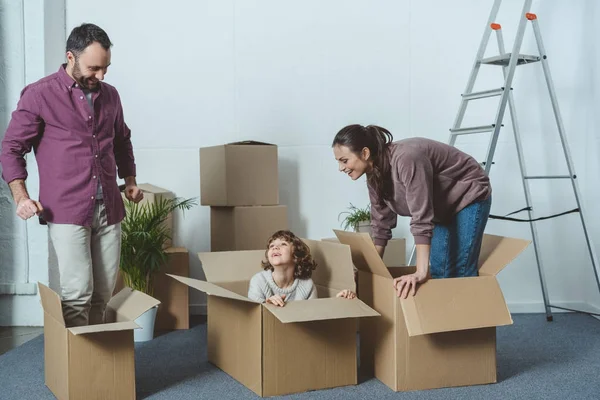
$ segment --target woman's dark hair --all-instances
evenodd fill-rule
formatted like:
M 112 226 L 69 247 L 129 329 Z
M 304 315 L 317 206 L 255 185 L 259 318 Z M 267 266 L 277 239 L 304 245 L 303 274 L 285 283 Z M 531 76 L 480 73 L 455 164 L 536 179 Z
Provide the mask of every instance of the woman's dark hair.
M 385 199 L 389 200 L 393 195 L 393 187 L 390 175 L 390 164 L 388 146 L 393 140 L 393 135 L 385 128 L 374 125 L 363 126 L 358 124 L 353 124 L 343 128 L 336 134 L 331 147 L 338 145 L 347 147 L 354 153 L 359 156 L 365 147 L 369 149 L 371 159 L 373 163 L 373 171 L 367 175 L 368 183 L 373 186 L 377 194 L 380 204 Z
M 106 51 L 113 45 L 105 31 L 96 25 L 89 23 L 85 23 L 74 28 L 71 32 L 67 40 L 66 49 L 67 52 L 72 52 L 76 58 L 90 45 L 95 42 L 98 42 Z
M 264 269 L 273 271 L 273 267 L 268 260 L 268 252 L 270 244 L 277 239 L 283 240 L 291 245 L 293 253 L 292 254 L 295 267 L 294 272 L 294 278 L 301 279 L 307 279 L 311 277 L 313 270 L 317 267 L 317 263 L 313 259 L 308 246 L 299 238 L 295 234 L 288 230 L 281 230 L 274 233 L 268 241 L 265 253 L 266 261 L 262 261 L 262 265 Z

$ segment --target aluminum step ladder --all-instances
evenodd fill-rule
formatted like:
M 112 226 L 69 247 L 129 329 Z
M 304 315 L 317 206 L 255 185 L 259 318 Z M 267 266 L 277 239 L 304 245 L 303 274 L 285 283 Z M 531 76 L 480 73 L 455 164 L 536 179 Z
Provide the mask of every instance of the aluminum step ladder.
M 487 22 L 479 48 L 450 134 L 449 144 L 455 146 L 457 136 L 492 132 L 485 159 L 482 165 L 487 175 L 490 171 L 507 105 L 509 109 L 519 162 L 534 248 L 547 320 L 552 321 L 551 308 L 580 312 L 595 315 L 600 315 L 596 313 L 562 307 L 550 304 L 539 249 L 539 240 L 532 214 L 532 205 L 529 181 L 537 179 L 551 180 L 556 179 L 567 179 L 571 182 L 587 245 L 596 282 L 600 293 L 600 280 L 598 274 L 598 259 L 589 235 L 576 176 L 554 87 L 536 15 L 530 12 L 532 0 L 525 0 L 511 53 L 506 53 L 500 24 L 495 23 L 502 0 L 495 0 Z M 516 67 L 537 62 L 541 62 L 568 170 L 568 174 L 562 175 L 533 176 L 527 174 L 523 154 L 512 90 L 512 85 Z M 461 127 L 469 101 L 498 96 L 500 98 L 495 118 L 490 125 L 470 127 Z M 472 91 L 481 65 L 493 65 L 503 67 L 504 85 L 500 88 L 476 92 Z M 531 22 L 540 55 L 520 54 L 526 27 Z M 483 58 L 492 32 L 496 33 L 499 51 L 499 55 L 493 57 Z M 414 265 L 416 254 L 416 246 L 413 246 L 409 265 Z

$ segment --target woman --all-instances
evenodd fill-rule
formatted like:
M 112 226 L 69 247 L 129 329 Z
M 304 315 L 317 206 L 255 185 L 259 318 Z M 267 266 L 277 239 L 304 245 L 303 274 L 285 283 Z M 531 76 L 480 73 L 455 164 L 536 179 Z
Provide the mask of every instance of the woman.
M 491 187 L 488 177 L 475 159 L 454 147 L 427 138 L 410 138 L 394 142 L 392 134 L 384 128 L 372 125 L 366 126 L 356 125 L 347 126 L 340 130 L 335 137 L 332 146 L 340 171 L 346 173 L 352 180 L 356 180 L 366 173 L 371 205 L 371 224 L 373 241 L 381 257 L 391 236 L 391 229 L 396 227 L 398 215 L 411 217 L 410 230 L 416 243 L 416 272 L 394 279 L 394 287 L 399 297 L 406 298 L 409 293 L 415 294 L 417 284 L 424 282 L 428 277 L 439 278 L 477 276 L 478 259 L 483 235 L 491 207 Z

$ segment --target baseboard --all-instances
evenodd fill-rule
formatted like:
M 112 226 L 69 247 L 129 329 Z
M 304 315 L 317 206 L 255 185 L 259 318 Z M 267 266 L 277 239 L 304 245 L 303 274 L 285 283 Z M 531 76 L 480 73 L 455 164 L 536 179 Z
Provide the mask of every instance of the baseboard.
M 189 308 L 190 310 L 190 314 L 193 315 L 207 315 L 207 305 L 205 304 L 190 304 Z
M 543 302 L 518 302 L 514 303 L 507 303 L 510 312 L 514 314 L 525 313 L 545 313 L 545 307 Z M 581 302 L 552 302 L 551 304 L 554 306 L 583 311 L 598 313 L 600 314 L 600 308 L 590 304 Z M 558 313 L 571 312 L 569 311 L 551 307 L 550 311 L 553 313 Z

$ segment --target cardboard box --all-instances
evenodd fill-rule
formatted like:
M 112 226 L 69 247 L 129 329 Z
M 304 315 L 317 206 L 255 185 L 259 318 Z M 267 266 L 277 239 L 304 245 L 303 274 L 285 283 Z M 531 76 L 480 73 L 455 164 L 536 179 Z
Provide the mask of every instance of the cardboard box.
M 111 322 L 105 324 L 66 328 L 59 295 L 45 285 L 38 283 L 44 314 L 44 354 L 45 384 L 59 400 L 136 399 L 133 330 L 140 327 L 133 321 L 147 311 L 161 302 L 140 292 L 125 288 L 108 302 L 106 319 Z
M 355 289 L 349 246 L 334 243 L 305 240 L 318 266 L 312 277 L 318 290 L 319 299 L 289 302 L 283 307 L 257 303 L 247 298 L 248 284 L 252 276 L 263 269 L 260 264 L 265 252 L 260 250 L 250 251 L 198 253 L 208 282 L 171 275 L 187 285 L 208 294 L 208 360 L 260 396 L 273 396 L 357 384 L 356 318 L 380 315 L 358 299 L 349 300 L 334 297 L 341 289 Z
M 390 266 L 394 267 L 406 265 L 406 240 L 403 238 L 393 238 L 389 240 L 384 253 L 383 261 L 386 266 Z M 330 241 L 340 243 L 338 238 L 337 237 L 333 238 L 327 238 L 321 239 L 325 241 Z
M 512 324 L 512 319 L 495 275 L 507 265 L 529 245 L 530 241 L 485 234 L 480 257 L 478 277 L 442 279 L 430 279 L 418 287 L 416 295 L 403 300 L 397 297 L 392 286 L 393 278 L 415 272 L 415 267 L 387 267 L 379 256 L 368 234 L 334 231 L 341 242 L 350 245 L 354 264 L 359 270 L 360 299 L 382 314 L 382 318 L 361 320 L 360 328 L 361 352 L 361 372 L 371 373 L 394 391 L 405 391 L 493 383 L 497 381 L 496 368 L 496 326 Z
M 157 272 L 154 278 L 154 290 L 153 297 L 160 301 L 161 305 L 158 309 L 155 324 L 155 331 L 164 331 L 182 329 L 189 329 L 189 291 L 187 287 L 179 284 L 169 277 L 166 276 L 167 273 L 183 276 L 189 276 L 189 254 L 187 249 L 183 248 L 172 248 L 166 249 L 168 259 L 167 263 Z M 119 292 L 125 287 L 120 269 L 119 271 L 113 295 Z
M 211 207 L 210 221 L 211 233 L 211 251 L 262 250 L 266 249 L 267 241 L 272 234 L 279 230 L 288 229 L 287 206 L 278 206 L 223 207 Z
M 176 195 L 172 192 L 154 185 L 145 183 L 141 183 L 143 184 L 138 184 L 138 188 L 142 190 L 144 197 L 138 204 L 142 205 L 145 204 L 151 204 L 161 200 L 162 199 L 174 199 Z M 167 248 L 172 246 L 174 230 L 173 229 L 173 217 L 171 212 L 164 223 L 171 236 L 171 239 L 166 241 L 164 247 Z M 124 192 L 123 194 L 124 186 L 125 185 L 121 185 L 121 195 L 124 201 L 127 201 Z
M 270 144 L 253 141 L 243 141 L 217 146 L 201 148 L 200 153 L 201 205 L 218 206 L 241 206 L 274 205 L 279 205 L 278 180 L 278 151 L 277 146 Z

